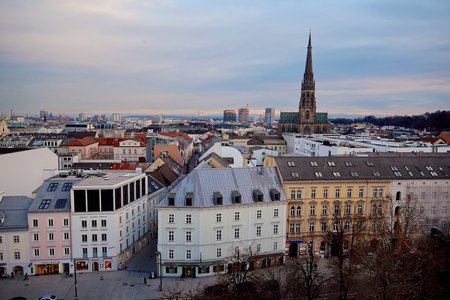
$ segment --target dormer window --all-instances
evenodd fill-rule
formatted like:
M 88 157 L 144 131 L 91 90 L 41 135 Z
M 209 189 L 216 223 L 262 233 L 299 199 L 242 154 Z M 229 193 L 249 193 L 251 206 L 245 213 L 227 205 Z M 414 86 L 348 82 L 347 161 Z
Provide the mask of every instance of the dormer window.
M 168 196 L 168 205 L 171 206 L 175 206 L 175 198 L 176 194 L 174 193 L 170 193 Z
M 272 201 L 279 201 L 280 199 L 281 194 L 280 193 L 277 189 L 273 188 L 271 189 L 270 190 L 270 196 Z
M 219 192 L 215 192 L 214 191 L 213 196 L 214 205 L 223 205 L 223 197 L 221 193 Z
M 253 191 L 253 200 L 256 202 L 263 202 L 263 194 L 260 190 L 256 189 L 254 190 Z
M 188 192 L 187 194 L 186 192 L 185 201 L 185 206 L 192 206 L 193 198 L 193 194 L 192 192 Z
M 231 194 L 232 202 L 233 204 L 237 204 L 241 203 L 241 194 L 237 191 L 232 191 Z

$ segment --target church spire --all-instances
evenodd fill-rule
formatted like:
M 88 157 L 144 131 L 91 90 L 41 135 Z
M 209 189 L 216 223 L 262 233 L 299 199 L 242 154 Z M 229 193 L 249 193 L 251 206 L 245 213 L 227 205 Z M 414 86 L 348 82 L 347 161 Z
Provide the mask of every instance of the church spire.
M 309 40 L 308 42 L 306 63 L 304 76 L 302 86 L 302 90 L 305 89 L 314 89 L 314 80 L 312 62 L 312 56 L 311 35 L 311 31 L 309 34 Z

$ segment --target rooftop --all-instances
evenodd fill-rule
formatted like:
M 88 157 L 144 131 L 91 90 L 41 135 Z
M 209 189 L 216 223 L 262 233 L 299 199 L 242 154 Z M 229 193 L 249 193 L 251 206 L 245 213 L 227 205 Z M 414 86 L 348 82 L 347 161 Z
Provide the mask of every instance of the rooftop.
M 28 227 L 27 214 L 28 210 L 33 200 L 31 198 L 23 196 L 4 196 L 0 202 L 0 230 L 22 229 Z

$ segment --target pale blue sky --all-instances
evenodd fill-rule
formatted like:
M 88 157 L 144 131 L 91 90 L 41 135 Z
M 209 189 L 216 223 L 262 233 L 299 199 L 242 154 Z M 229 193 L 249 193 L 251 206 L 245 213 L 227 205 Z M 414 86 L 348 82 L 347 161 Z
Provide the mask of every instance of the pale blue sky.
M 260 1 L 165 1 L 161 0 L 135 1 L 118 0 L 88 1 L 83 0 L 43 1 L 1 0 L 0 6 L 0 111 L 8 115 L 11 108 L 18 114 L 37 114 L 41 109 L 63 114 L 112 112 L 149 114 L 166 113 L 221 113 L 223 109 L 248 105 L 252 112 L 260 112 L 265 106 L 288 111 L 297 111 L 301 80 L 304 70 L 308 32 L 312 30 L 313 56 L 318 110 L 336 114 L 412 114 L 450 108 L 450 1 L 379 1 Z

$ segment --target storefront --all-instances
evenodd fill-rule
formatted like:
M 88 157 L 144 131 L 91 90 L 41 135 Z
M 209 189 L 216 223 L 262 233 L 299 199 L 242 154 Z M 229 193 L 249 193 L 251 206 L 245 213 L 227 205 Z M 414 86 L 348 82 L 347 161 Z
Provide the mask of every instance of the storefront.
M 34 266 L 34 269 L 35 275 L 43 275 L 56 274 L 60 273 L 60 264 L 58 263 L 43 263 L 39 264 L 35 264 Z

